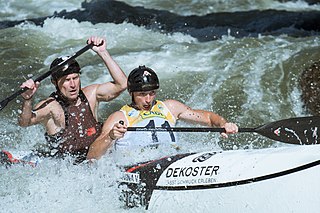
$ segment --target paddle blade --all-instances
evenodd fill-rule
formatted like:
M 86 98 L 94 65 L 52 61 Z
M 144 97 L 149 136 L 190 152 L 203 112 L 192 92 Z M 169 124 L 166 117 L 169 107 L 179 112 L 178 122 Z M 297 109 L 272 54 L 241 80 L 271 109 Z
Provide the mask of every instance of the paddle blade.
M 255 132 L 274 140 L 283 142 L 285 143 L 302 145 L 319 144 L 320 142 L 319 136 L 320 126 L 320 116 L 311 116 L 309 117 L 301 117 L 293 118 L 277 121 L 255 128 Z
M 0 102 L 0 111 L 4 108 L 5 108 L 9 101 L 8 99 L 4 99 L 4 100 Z
M 66 60 L 60 63 L 45 73 L 41 75 L 34 80 L 35 82 L 39 82 L 43 80 L 59 69 L 65 65 L 71 60 L 74 59 L 82 54 L 94 46 L 94 45 L 95 44 L 91 43 L 89 44 L 88 44 L 84 47 L 75 53 L 70 57 Z M 11 101 L 20 95 L 25 91 L 28 89 L 26 88 L 20 88 L 20 90 L 19 90 L 0 102 L 0 111 Z M 99 46 L 103 44 L 103 41 L 102 43 L 97 46 Z

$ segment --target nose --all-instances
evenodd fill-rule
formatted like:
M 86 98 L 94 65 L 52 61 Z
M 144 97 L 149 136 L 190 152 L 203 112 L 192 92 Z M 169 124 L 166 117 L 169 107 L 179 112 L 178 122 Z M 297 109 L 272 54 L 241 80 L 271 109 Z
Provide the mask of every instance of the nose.
M 151 96 L 148 94 L 146 97 L 146 102 L 149 103 L 151 102 Z
M 75 87 L 75 82 L 72 78 L 70 81 L 70 87 Z

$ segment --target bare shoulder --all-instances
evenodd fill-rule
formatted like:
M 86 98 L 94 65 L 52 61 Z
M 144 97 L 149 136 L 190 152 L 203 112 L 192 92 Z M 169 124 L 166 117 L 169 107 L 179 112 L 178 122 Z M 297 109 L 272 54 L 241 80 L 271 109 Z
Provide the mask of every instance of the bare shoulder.
M 181 102 L 177 101 L 178 100 L 169 99 L 165 101 L 164 102 L 164 103 L 168 108 L 173 115 L 177 118 L 178 118 L 181 113 L 191 108 Z
M 181 107 L 187 107 L 186 105 L 181 102 L 180 102 L 176 100 L 170 99 L 164 101 L 163 102 L 168 108 L 173 110 L 173 109 Z
M 56 110 L 54 109 L 58 110 L 58 108 L 61 108 L 60 105 L 54 98 L 50 97 L 46 99 L 41 101 L 37 104 L 36 103 L 34 111 L 45 110 L 49 110 L 51 109 Z
M 101 84 L 95 84 L 89 85 L 87 86 L 82 89 L 88 99 L 96 99 L 99 101 L 109 101 L 115 97 L 113 93 L 113 89 L 114 90 L 110 85 L 112 85 L 112 83 L 108 82 Z
M 42 101 L 37 104 L 33 111 L 33 121 L 31 121 L 35 124 L 40 122 L 46 125 L 52 118 L 55 121 L 59 121 L 59 123 L 63 123 L 61 119 L 63 118 L 64 112 L 61 106 L 55 99 L 50 97 Z
M 83 88 L 82 89 L 82 90 L 86 96 L 87 98 L 92 97 L 90 96 L 96 97 L 97 91 L 98 86 L 99 88 L 99 84 L 92 84 L 87 86 Z
M 90 85 L 89 85 L 85 87 L 84 87 L 81 89 L 85 92 L 88 92 L 94 90 L 96 90 L 99 86 L 101 84 L 92 84 Z

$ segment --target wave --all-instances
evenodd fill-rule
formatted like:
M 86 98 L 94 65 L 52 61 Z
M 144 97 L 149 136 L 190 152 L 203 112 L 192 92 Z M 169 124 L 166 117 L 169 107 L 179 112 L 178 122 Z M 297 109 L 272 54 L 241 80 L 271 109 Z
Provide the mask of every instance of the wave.
M 181 15 L 164 10 L 149 9 L 138 6 L 131 6 L 125 3 L 116 1 L 94 1 L 82 3 L 82 8 L 70 11 L 65 10 L 55 13 L 50 16 L 20 20 L 8 21 L 0 21 L 0 29 L 2 29 L 15 26 L 24 22 L 31 22 L 37 25 L 43 25 L 45 20 L 49 18 L 56 17 L 67 19 L 74 19 L 80 22 L 91 22 L 92 24 L 105 23 L 113 23 L 117 24 L 124 23 L 128 23 L 165 33 L 170 33 L 179 32 L 190 35 L 200 41 L 206 41 L 219 39 L 224 35 L 230 35 L 236 38 L 249 37 L 256 37 L 260 35 L 272 35 L 276 36 L 284 34 L 295 37 L 302 37 L 319 35 L 320 27 L 320 11 L 300 11 L 296 12 L 292 11 L 276 10 L 255 10 L 239 12 L 224 12 L 212 13 L 204 15 Z

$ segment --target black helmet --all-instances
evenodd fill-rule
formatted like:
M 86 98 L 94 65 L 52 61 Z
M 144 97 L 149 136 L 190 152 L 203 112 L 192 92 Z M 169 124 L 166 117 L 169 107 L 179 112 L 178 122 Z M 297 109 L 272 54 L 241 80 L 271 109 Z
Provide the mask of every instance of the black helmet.
M 127 86 L 129 92 L 146 91 L 154 90 L 159 88 L 159 80 L 155 72 L 150 68 L 143 66 L 139 66 L 139 67 L 132 70 L 128 77 L 128 81 Z
M 81 74 L 80 67 L 80 66 L 76 60 L 74 59 L 72 59 L 64 66 L 60 69 L 59 69 L 51 74 L 51 79 L 54 81 L 56 81 L 62 77 L 66 75 L 72 74 L 73 73 L 77 73 Z M 51 69 L 69 58 L 69 56 L 65 57 L 61 57 L 57 58 L 51 63 L 50 68 Z

